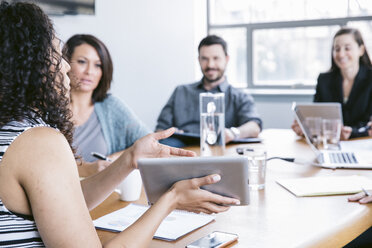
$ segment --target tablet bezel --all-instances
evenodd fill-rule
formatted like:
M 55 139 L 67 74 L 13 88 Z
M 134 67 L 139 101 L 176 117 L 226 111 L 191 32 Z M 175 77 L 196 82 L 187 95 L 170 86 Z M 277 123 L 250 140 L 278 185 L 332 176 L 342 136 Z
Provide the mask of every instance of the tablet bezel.
M 194 157 L 150 158 L 138 159 L 138 165 L 149 204 L 153 204 L 176 182 L 181 180 L 204 176 L 212 174 L 220 174 L 221 180 L 214 184 L 203 186 L 202 188 L 215 193 L 222 195 L 239 199 L 242 205 L 249 205 L 248 170 L 248 160 L 244 157 L 230 156 L 228 157 L 223 156 L 219 157 Z

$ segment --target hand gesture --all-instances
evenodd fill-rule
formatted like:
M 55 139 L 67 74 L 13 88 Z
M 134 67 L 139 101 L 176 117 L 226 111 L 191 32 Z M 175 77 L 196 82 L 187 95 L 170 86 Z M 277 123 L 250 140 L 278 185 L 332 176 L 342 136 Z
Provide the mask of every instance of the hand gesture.
M 132 162 L 133 168 L 137 168 L 137 160 L 140 158 L 158 158 L 162 157 L 183 156 L 187 156 L 189 157 L 197 155 L 194 152 L 185 150 L 184 149 L 176 148 L 161 144 L 157 141 L 167 138 L 173 134 L 176 128 L 169 128 L 169 129 L 147 135 L 136 141 L 133 146 L 128 149 L 130 149 L 130 153 L 132 157 Z
M 169 191 L 175 194 L 176 201 L 177 203 L 176 208 L 199 213 L 201 212 L 209 214 L 214 213 L 222 212 L 228 210 L 230 206 L 223 206 L 226 205 L 239 205 L 240 201 L 236 199 L 222 196 L 217 194 L 212 193 L 206 190 L 201 189 L 200 186 L 216 183 L 221 179 L 220 175 L 216 174 L 199 178 L 195 178 L 187 180 L 183 180 L 178 182 L 173 185 Z

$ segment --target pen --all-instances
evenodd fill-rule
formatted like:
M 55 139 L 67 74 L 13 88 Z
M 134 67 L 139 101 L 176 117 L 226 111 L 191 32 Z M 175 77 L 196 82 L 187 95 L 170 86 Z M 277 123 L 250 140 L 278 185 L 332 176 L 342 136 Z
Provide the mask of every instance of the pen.
M 362 189 L 362 190 L 366 196 L 370 196 L 371 194 L 363 188 Z
M 96 158 L 98 159 L 107 161 L 112 162 L 112 160 L 104 155 L 96 152 L 91 152 L 91 155 Z
M 358 130 L 359 133 L 365 132 L 366 131 L 372 128 L 371 127 L 370 125 L 365 125 L 367 126 L 360 127 Z

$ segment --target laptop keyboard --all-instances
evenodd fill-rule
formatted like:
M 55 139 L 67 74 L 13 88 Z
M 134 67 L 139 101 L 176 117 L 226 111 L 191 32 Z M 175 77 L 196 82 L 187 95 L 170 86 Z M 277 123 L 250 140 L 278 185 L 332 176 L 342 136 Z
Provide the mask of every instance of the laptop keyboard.
M 339 153 L 329 153 L 329 155 L 331 163 L 340 164 L 356 164 L 357 162 L 357 161 L 353 153 L 341 152 Z

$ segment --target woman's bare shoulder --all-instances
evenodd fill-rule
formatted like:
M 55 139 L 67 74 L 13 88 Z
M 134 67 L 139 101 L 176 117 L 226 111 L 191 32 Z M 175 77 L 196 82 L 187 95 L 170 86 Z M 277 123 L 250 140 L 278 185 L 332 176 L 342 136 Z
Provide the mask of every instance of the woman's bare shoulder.
M 58 130 L 48 127 L 35 127 L 27 130 L 22 133 L 14 140 L 6 151 L 2 159 L 0 166 L 0 181 L 8 183 L 1 184 L 0 194 L 4 203 L 10 209 L 19 213 L 27 214 L 31 214 L 31 207 L 29 206 L 32 196 L 39 197 L 40 189 L 48 189 L 49 192 L 55 192 L 59 189 L 53 189 L 54 185 L 58 183 L 59 177 L 62 177 L 69 182 L 75 178 L 78 180 L 76 165 L 74 161 L 74 157 L 66 139 Z
M 68 161 L 74 161 L 74 156 L 66 139 L 63 134 L 56 129 L 48 127 L 35 127 L 27 130 L 17 137 L 5 153 L 3 159 L 2 163 L 7 164 L 11 164 L 14 169 L 23 174 L 23 173 L 27 174 L 29 170 L 32 171 L 40 169 L 46 169 L 42 166 L 50 166 L 51 163 L 56 164 L 63 163 L 68 165 Z

